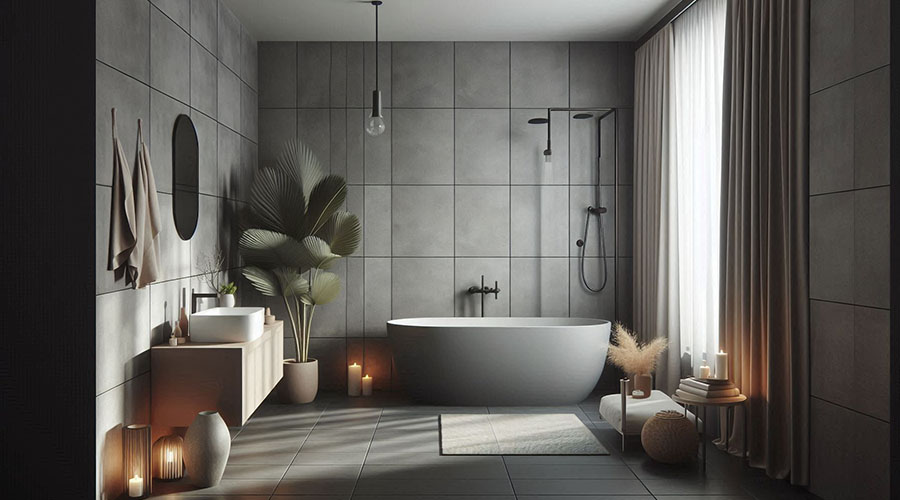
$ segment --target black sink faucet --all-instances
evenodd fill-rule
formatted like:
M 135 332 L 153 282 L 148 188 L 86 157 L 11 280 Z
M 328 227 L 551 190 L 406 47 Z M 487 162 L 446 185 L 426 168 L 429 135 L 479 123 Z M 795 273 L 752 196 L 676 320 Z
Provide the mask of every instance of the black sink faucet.
M 498 287 L 498 283 L 495 279 L 495 284 L 493 288 L 485 286 L 484 281 L 484 275 L 481 275 L 481 287 L 473 286 L 469 287 L 467 291 L 468 294 L 481 294 L 481 316 L 484 317 L 484 301 L 485 295 L 490 294 L 494 294 L 497 301 L 498 295 L 501 290 Z
M 191 293 L 191 312 L 192 314 L 197 312 L 197 304 L 198 299 L 207 298 L 214 298 L 218 297 L 216 293 L 196 293 L 192 288 Z

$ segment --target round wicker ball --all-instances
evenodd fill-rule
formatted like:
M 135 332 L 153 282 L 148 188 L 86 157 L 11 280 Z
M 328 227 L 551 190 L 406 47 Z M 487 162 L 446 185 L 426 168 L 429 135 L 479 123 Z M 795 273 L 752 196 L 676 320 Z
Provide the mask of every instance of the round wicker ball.
M 645 422 L 641 432 L 641 442 L 646 453 L 653 459 L 660 462 L 672 464 L 687 462 L 697 455 L 699 439 L 693 423 L 680 412 L 669 410 L 665 410 L 657 413 Z

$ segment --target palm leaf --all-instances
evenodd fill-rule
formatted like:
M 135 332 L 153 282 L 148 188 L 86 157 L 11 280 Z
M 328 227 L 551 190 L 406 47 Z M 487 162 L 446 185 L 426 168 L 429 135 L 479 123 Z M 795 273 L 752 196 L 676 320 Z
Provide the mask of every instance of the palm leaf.
M 328 272 L 321 272 L 313 278 L 308 296 L 308 300 L 311 305 L 324 305 L 336 299 L 340 293 L 341 289 L 341 284 L 340 279 L 336 274 Z
M 251 209 L 253 227 L 265 229 L 287 234 L 294 237 L 301 237 L 306 205 L 302 190 L 289 175 L 279 169 L 265 168 L 257 171 L 250 193 L 249 202 Z
M 362 238 L 362 230 L 360 222 L 356 216 L 346 211 L 340 211 L 334 213 L 329 219 L 320 232 L 321 237 L 329 244 L 331 251 L 338 255 L 345 256 L 353 254 L 359 246 Z
M 295 138 L 286 143 L 280 155 L 276 161 L 276 167 L 292 178 L 297 185 L 301 187 L 304 200 L 310 200 L 310 196 L 313 189 L 325 177 L 318 159 L 309 147 Z
M 309 234 L 316 234 L 327 222 L 334 213 L 338 211 L 345 201 L 347 189 L 346 183 L 342 177 L 335 175 L 328 175 L 315 185 L 308 199 L 308 203 L 306 215 L 306 227 Z
M 309 282 L 298 273 L 296 269 L 286 268 L 277 268 L 272 271 L 280 286 L 281 295 L 285 297 L 299 297 L 309 292 Z
M 272 272 L 255 266 L 247 266 L 242 269 L 242 273 L 255 289 L 263 295 L 272 297 L 279 296 L 279 292 L 281 288 L 278 280 Z
M 282 233 L 261 229 L 250 229 L 243 232 L 239 240 L 239 249 L 242 256 L 248 264 L 269 268 L 278 267 L 291 267 L 298 268 L 303 266 L 304 258 L 306 252 L 302 244 L 289 236 Z
M 301 252 L 300 261 L 305 268 L 313 268 L 328 269 L 334 261 L 341 256 L 333 253 L 328 244 L 320 238 L 315 236 L 308 236 L 301 241 Z

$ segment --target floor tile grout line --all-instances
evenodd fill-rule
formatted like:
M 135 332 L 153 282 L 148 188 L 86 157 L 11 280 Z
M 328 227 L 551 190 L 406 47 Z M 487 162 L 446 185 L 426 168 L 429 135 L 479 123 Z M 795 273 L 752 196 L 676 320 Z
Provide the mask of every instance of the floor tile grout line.
M 374 437 L 377 432 L 379 423 L 381 422 L 381 419 L 384 414 L 384 409 L 382 406 L 379 411 L 374 430 L 369 440 L 369 444 L 366 451 L 355 482 L 349 498 L 351 498 L 355 495 L 357 487 L 361 479 L 363 469 L 365 468 L 366 462 L 374 441 Z

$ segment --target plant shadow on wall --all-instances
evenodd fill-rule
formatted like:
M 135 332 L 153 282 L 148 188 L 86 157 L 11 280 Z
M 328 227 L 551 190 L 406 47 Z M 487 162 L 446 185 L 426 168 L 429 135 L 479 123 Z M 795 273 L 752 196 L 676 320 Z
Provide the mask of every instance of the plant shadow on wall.
M 245 262 L 243 274 L 256 290 L 266 296 L 283 298 L 294 339 L 295 359 L 285 360 L 283 378 L 279 385 L 279 394 L 286 403 L 307 403 L 315 399 L 318 387 L 318 362 L 309 357 L 309 341 L 316 307 L 327 304 L 339 296 L 341 284 L 338 275 L 327 271 L 337 260 L 354 253 L 361 242 L 361 225 L 356 215 L 342 210 L 347 192 L 346 180 L 336 175 L 325 175 L 318 160 L 307 146 L 295 140 L 286 143 L 274 166 L 263 168 L 257 172 L 250 191 L 249 204 L 242 217 L 243 231 L 239 241 L 239 250 Z

